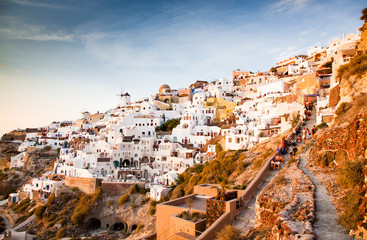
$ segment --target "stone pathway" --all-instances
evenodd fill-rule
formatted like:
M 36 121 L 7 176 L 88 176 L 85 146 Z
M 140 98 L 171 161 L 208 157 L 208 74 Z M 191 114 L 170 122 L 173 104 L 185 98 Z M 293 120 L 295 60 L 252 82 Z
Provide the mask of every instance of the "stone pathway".
M 309 148 L 299 155 L 300 162 L 298 166 L 311 180 L 315 187 L 315 197 L 316 219 L 314 225 L 314 231 L 318 238 L 318 239 L 333 240 L 341 240 L 354 239 L 345 233 L 345 229 L 337 222 L 338 216 L 335 207 L 329 194 L 326 188 L 317 176 L 313 172 L 308 169 L 307 164 L 310 150 L 310 146 Z M 313 125 L 315 125 L 316 120 L 315 118 L 315 114 L 313 113 L 309 121 L 306 122 L 305 128 L 311 129 Z
M 332 240 L 341 240 L 354 239 L 345 233 L 345 229 L 339 224 L 337 222 L 338 216 L 335 207 L 332 202 L 331 196 L 329 195 L 327 190 L 318 177 L 313 174 L 307 167 L 308 156 L 310 149 L 307 149 L 304 153 L 300 155 L 300 161 L 298 167 L 306 174 L 307 174 L 315 186 L 315 197 L 316 219 L 314 225 L 313 223 L 315 233 L 319 239 Z
M 328 193 L 326 188 L 318 178 L 307 168 L 307 164 L 310 147 L 300 155 L 299 168 L 309 177 L 315 186 L 315 195 L 316 217 L 314 228 L 315 233 L 319 239 L 332 240 L 343 240 L 354 239 L 347 234 L 346 235 L 344 228 L 337 223 L 338 216 L 335 207 L 332 202 L 331 197 Z M 232 224 L 243 232 L 241 233 L 247 233 L 248 230 L 255 225 L 255 211 L 256 197 L 273 178 L 278 174 L 280 170 L 274 170 L 269 172 L 264 181 L 253 195 L 246 208 L 237 216 L 237 220 Z M 307 128 L 310 130 L 316 122 L 316 117 L 314 111 L 310 118 L 302 128 Z M 289 154 L 283 155 L 284 161 L 284 165 L 290 159 Z
M 232 225 L 240 229 L 243 234 L 247 233 L 249 229 L 255 226 L 255 214 L 256 202 L 256 198 L 261 192 L 268 184 L 282 169 L 281 167 L 281 169 L 273 170 L 269 171 L 267 175 L 262 183 L 258 188 L 256 192 L 253 195 L 251 199 L 248 203 L 246 208 L 240 213 L 237 216 L 237 220 L 234 221 Z M 287 162 L 290 158 L 289 154 L 283 155 L 284 164 L 283 162 L 282 167 L 284 167 Z

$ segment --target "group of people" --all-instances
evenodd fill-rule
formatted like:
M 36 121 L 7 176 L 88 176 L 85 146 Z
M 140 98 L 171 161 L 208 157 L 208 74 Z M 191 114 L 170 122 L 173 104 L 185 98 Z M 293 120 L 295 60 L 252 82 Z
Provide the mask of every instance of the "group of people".
M 277 154 L 275 157 L 275 159 L 271 161 L 271 169 L 280 169 L 281 165 L 282 162 L 283 164 L 284 160 L 281 154 Z
M 283 155 L 287 154 L 289 152 L 291 161 L 295 158 L 297 150 L 298 150 L 297 145 L 297 144 L 301 143 L 305 143 L 308 138 L 313 137 L 316 132 L 316 128 L 314 124 L 310 131 L 308 128 L 302 127 L 306 125 L 306 121 L 308 120 L 314 105 L 306 104 L 304 111 L 304 113 L 301 117 L 302 124 L 296 128 L 293 129 L 293 136 L 288 140 L 284 137 L 282 138 L 282 142 L 281 147 L 276 148 L 276 156 L 271 162 L 271 168 L 274 169 L 280 168 L 281 163 L 283 163 Z

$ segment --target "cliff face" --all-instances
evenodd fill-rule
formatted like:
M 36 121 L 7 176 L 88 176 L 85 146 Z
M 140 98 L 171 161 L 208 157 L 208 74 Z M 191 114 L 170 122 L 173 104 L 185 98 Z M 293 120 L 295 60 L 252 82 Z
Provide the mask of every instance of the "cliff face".
M 17 150 L 20 144 L 18 143 L 8 142 L 4 141 L 0 141 L 0 169 L 5 168 L 9 168 L 10 166 L 10 161 L 11 157 L 17 155 L 19 152 Z
M 33 172 L 34 173 L 39 174 L 43 172 L 48 170 L 52 170 L 53 166 L 53 162 L 55 161 L 58 156 L 58 152 L 55 150 L 48 150 L 42 149 L 28 148 L 28 149 L 25 156 L 24 163 L 24 170 Z
M 337 165 L 345 161 L 353 161 L 360 157 L 367 158 L 367 151 L 366 153 L 367 145 L 367 114 L 361 114 L 354 117 L 352 121 L 348 123 L 344 123 L 343 125 L 335 126 L 332 128 L 326 129 L 323 134 L 316 139 L 316 143 L 312 149 L 310 153 L 311 158 L 315 161 L 320 163 L 326 166 Z
M 316 172 L 327 187 L 337 208 L 340 223 L 352 234 L 357 236 L 363 239 L 367 239 L 367 197 L 366 193 L 367 187 L 367 166 L 365 166 L 367 155 L 367 113 L 361 113 L 363 108 L 358 108 L 354 106 L 337 118 L 335 125 L 324 130 L 324 132 L 317 137 L 316 142 L 310 153 L 310 164 L 315 166 Z
M 367 53 L 367 30 L 366 32 L 367 28 L 367 23 L 365 23 L 361 28 L 362 31 L 361 36 L 361 40 L 357 47 L 357 52 L 362 52 Z
M 367 22 L 361 28 L 362 32 L 360 41 L 356 48 L 356 54 L 352 60 L 348 64 L 342 65 L 338 70 L 337 68 L 338 73 L 338 77 L 340 80 L 340 95 L 342 98 L 346 96 L 353 96 L 351 97 L 357 96 L 361 93 L 367 93 Z

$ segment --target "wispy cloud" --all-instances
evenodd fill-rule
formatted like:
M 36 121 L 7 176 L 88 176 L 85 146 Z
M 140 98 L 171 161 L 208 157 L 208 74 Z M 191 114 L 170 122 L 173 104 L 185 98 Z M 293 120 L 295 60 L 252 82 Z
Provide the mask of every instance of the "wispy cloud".
M 307 48 L 303 47 L 304 48 L 297 46 L 292 46 L 285 48 L 281 49 L 280 54 L 275 57 L 276 61 L 281 61 L 290 57 L 296 56 L 301 54 L 305 54 L 307 52 Z
M 276 48 L 272 50 L 269 52 L 271 54 L 279 52 L 283 49 L 280 48 Z
M 296 12 L 300 10 L 305 8 L 306 6 L 311 4 L 312 0 L 281 0 L 277 2 L 276 2 L 270 6 L 267 10 L 268 13 L 279 12 Z
M 74 35 L 70 34 L 66 34 L 62 32 L 47 32 L 43 31 L 41 27 L 35 26 L 30 26 L 30 28 L 26 30 L 22 29 L 0 28 L 0 35 L 4 36 L 10 39 L 26 40 L 43 41 L 57 41 L 70 42 L 74 41 Z
M 308 34 L 311 33 L 307 30 L 305 30 L 298 33 L 299 36 L 303 36 Z
M 56 41 L 71 42 L 75 40 L 75 36 L 73 34 L 64 32 L 59 30 L 57 31 L 48 30 L 45 26 L 41 25 L 34 25 L 23 23 L 16 19 L 11 17 L 6 18 L 2 18 L 2 22 L 0 25 L 0 35 L 2 38 L 15 39 L 23 40 L 46 41 Z
M 54 4 L 42 2 L 37 1 L 23 0 L 9 0 L 10 2 L 26 6 L 38 7 L 47 8 L 65 9 L 67 7 L 60 5 Z

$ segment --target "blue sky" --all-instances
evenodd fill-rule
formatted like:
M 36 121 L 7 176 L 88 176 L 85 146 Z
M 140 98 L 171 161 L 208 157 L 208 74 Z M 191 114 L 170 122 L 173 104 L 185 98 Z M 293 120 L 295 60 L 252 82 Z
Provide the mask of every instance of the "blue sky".
M 189 1 L 122 1 L 105 1 L 1 0 L 0 8 L 0 134 L 15 128 L 35 127 L 44 125 L 54 120 L 70 120 L 78 118 L 82 111 L 104 111 L 117 105 L 120 99 L 115 95 L 122 90 L 127 91 L 136 99 L 155 93 L 161 84 L 166 83 L 173 88 L 187 87 L 191 83 L 199 79 L 211 81 L 223 77 L 229 77 L 232 70 L 239 68 L 244 70 L 265 71 L 284 58 L 303 53 L 310 47 L 318 45 L 326 46 L 333 38 L 341 38 L 342 33 L 355 33 L 362 23 L 359 19 L 361 10 L 366 6 L 364 1 L 271 0 L 263 1 L 236 0 L 210 1 L 193 0 Z

